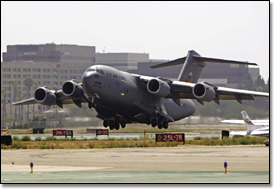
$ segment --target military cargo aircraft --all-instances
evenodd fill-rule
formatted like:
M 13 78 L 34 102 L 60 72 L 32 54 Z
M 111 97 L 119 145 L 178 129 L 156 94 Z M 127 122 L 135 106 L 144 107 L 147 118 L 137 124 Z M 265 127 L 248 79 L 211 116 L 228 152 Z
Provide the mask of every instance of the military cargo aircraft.
M 75 104 L 80 108 L 82 103 L 87 103 L 89 108 L 94 108 L 98 113 L 97 117 L 103 120 L 103 126 L 108 127 L 112 130 L 115 129 L 124 128 L 129 123 L 145 123 L 154 127 L 158 126 L 159 129 L 163 128 L 168 129 L 168 122 L 173 122 L 187 117 L 195 113 L 195 106 L 193 100 L 195 99 L 201 104 L 212 101 L 220 105 L 220 100 L 236 100 L 240 103 L 244 100 L 253 100 L 256 96 L 265 97 L 269 97 L 269 93 L 249 91 L 215 86 L 206 82 L 198 82 L 203 67 L 214 62 L 223 63 L 253 65 L 258 64 L 230 60 L 202 57 L 192 49 L 185 57 L 181 58 L 154 66 L 151 68 L 157 68 L 181 64 L 183 65 L 177 81 L 159 77 L 154 77 L 139 75 L 121 71 L 111 67 L 102 65 L 94 65 L 88 68 L 83 74 L 82 81 L 71 80 L 63 83 L 61 90 L 56 91 L 45 86 L 37 88 L 34 93 L 34 97 L 29 99 L 13 103 L 11 105 L 25 105 L 38 103 L 49 106 L 56 105 L 63 109 L 63 104 Z

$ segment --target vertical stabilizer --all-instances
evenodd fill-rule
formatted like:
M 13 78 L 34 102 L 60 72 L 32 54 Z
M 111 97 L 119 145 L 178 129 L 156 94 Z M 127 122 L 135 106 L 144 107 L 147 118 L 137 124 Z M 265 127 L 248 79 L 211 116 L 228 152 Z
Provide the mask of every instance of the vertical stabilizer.
M 253 131 L 256 129 L 262 128 L 264 126 L 255 125 L 253 124 L 245 110 L 241 112 L 241 113 L 243 117 L 243 119 L 245 123 L 247 129 L 247 133 L 248 135 Z
M 192 50 L 189 50 L 184 63 L 180 73 L 178 77 L 178 81 L 182 81 L 186 82 L 197 83 L 198 80 L 202 71 L 203 67 L 204 67 L 207 65 L 203 62 L 195 59 L 195 57 L 200 57 L 200 56 L 196 51 Z

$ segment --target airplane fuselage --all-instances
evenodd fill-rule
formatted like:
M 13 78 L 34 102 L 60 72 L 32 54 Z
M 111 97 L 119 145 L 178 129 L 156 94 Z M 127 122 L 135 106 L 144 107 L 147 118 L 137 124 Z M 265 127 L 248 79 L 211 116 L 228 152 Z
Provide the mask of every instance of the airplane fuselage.
M 173 100 L 157 96 L 148 92 L 146 85 L 140 82 L 139 79 L 140 75 L 131 74 L 107 66 L 99 65 L 95 65 L 87 69 L 82 76 L 82 85 L 85 94 L 94 98 L 94 103 L 96 111 L 99 113 L 99 118 L 104 119 L 112 117 L 115 115 L 121 116 L 121 118 L 125 118 L 127 123 L 133 122 L 146 123 L 150 123 L 150 119 L 157 116 L 157 112 L 163 112 L 172 117 L 176 121 L 189 116 L 195 112 L 195 106 L 192 100 L 188 99 L 181 100 L 181 106 L 177 105 Z

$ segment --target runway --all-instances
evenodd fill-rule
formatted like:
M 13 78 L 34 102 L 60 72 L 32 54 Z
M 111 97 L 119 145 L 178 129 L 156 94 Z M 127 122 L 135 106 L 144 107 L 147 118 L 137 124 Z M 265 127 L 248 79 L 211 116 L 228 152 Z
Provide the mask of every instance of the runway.
M 124 148 L 102 149 L 85 149 L 73 150 L 69 149 L 39 150 L 1 150 L 1 183 L 68 183 L 269 183 L 269 148 L 264 145 L 215 146 L 198 146 L 182 145 L 182 146 L 170 148 Z M 34 162 L 34 173 L 30 175 L 30 162 Z M 228 174 L 224 174 L 224 162 L 228 162 Z

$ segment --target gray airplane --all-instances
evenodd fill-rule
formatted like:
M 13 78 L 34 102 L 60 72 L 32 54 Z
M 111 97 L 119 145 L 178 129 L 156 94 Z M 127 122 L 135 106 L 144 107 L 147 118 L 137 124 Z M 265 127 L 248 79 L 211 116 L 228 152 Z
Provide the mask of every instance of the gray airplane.
M 253 63 L 202 57 L 196 52 L 191 49 L 185 57 L 181 58 L 154 66 L 151 68 L 157 68 L 181 64 L 183 65 L 177 81 L 173 81 L 165 78 L 139 75 L 121 71 L 108 66 L 100 65 L 95 65 L 88 68 L 83 74 L 82 81 L 71 80 L 64 82 L 61 90 L 56 91 L 47 87 L 40 87 L 35 90 L 33 98 L 13 103 L 11 105 L 25 105 L 38 103 L 49 106 L 56 105 L 63 109 L 63 104 L 75 104 L 80 108 L 82 103 L 87 103 L 89 108 L 94 108 L 98 113 L 97 117 L 103 120 L 103 127 L 109 127 L 111 130 L 125 127 L 127 123 L 145 123 L 153 127 L 158 126 L 159 129 L 163 128 L 168 129 L 168 122 L 173 122 L 187 117 L 195 113 L 195 106 L 192 99 L 196 99 L 200 103 L 209 102 L 213 101 L 220 105 L 220 100 L 236 100 L 240 103 L 244 100 L 253 100 L 256 96 L 265 97 L 269 97 L 269 93 L 251 91 L 221 87 L 215 86 L 206 82 L 197 82 L 201 73 L 207 62 L 212 63 L 212 62 L 236 64 L 257 65 Z

